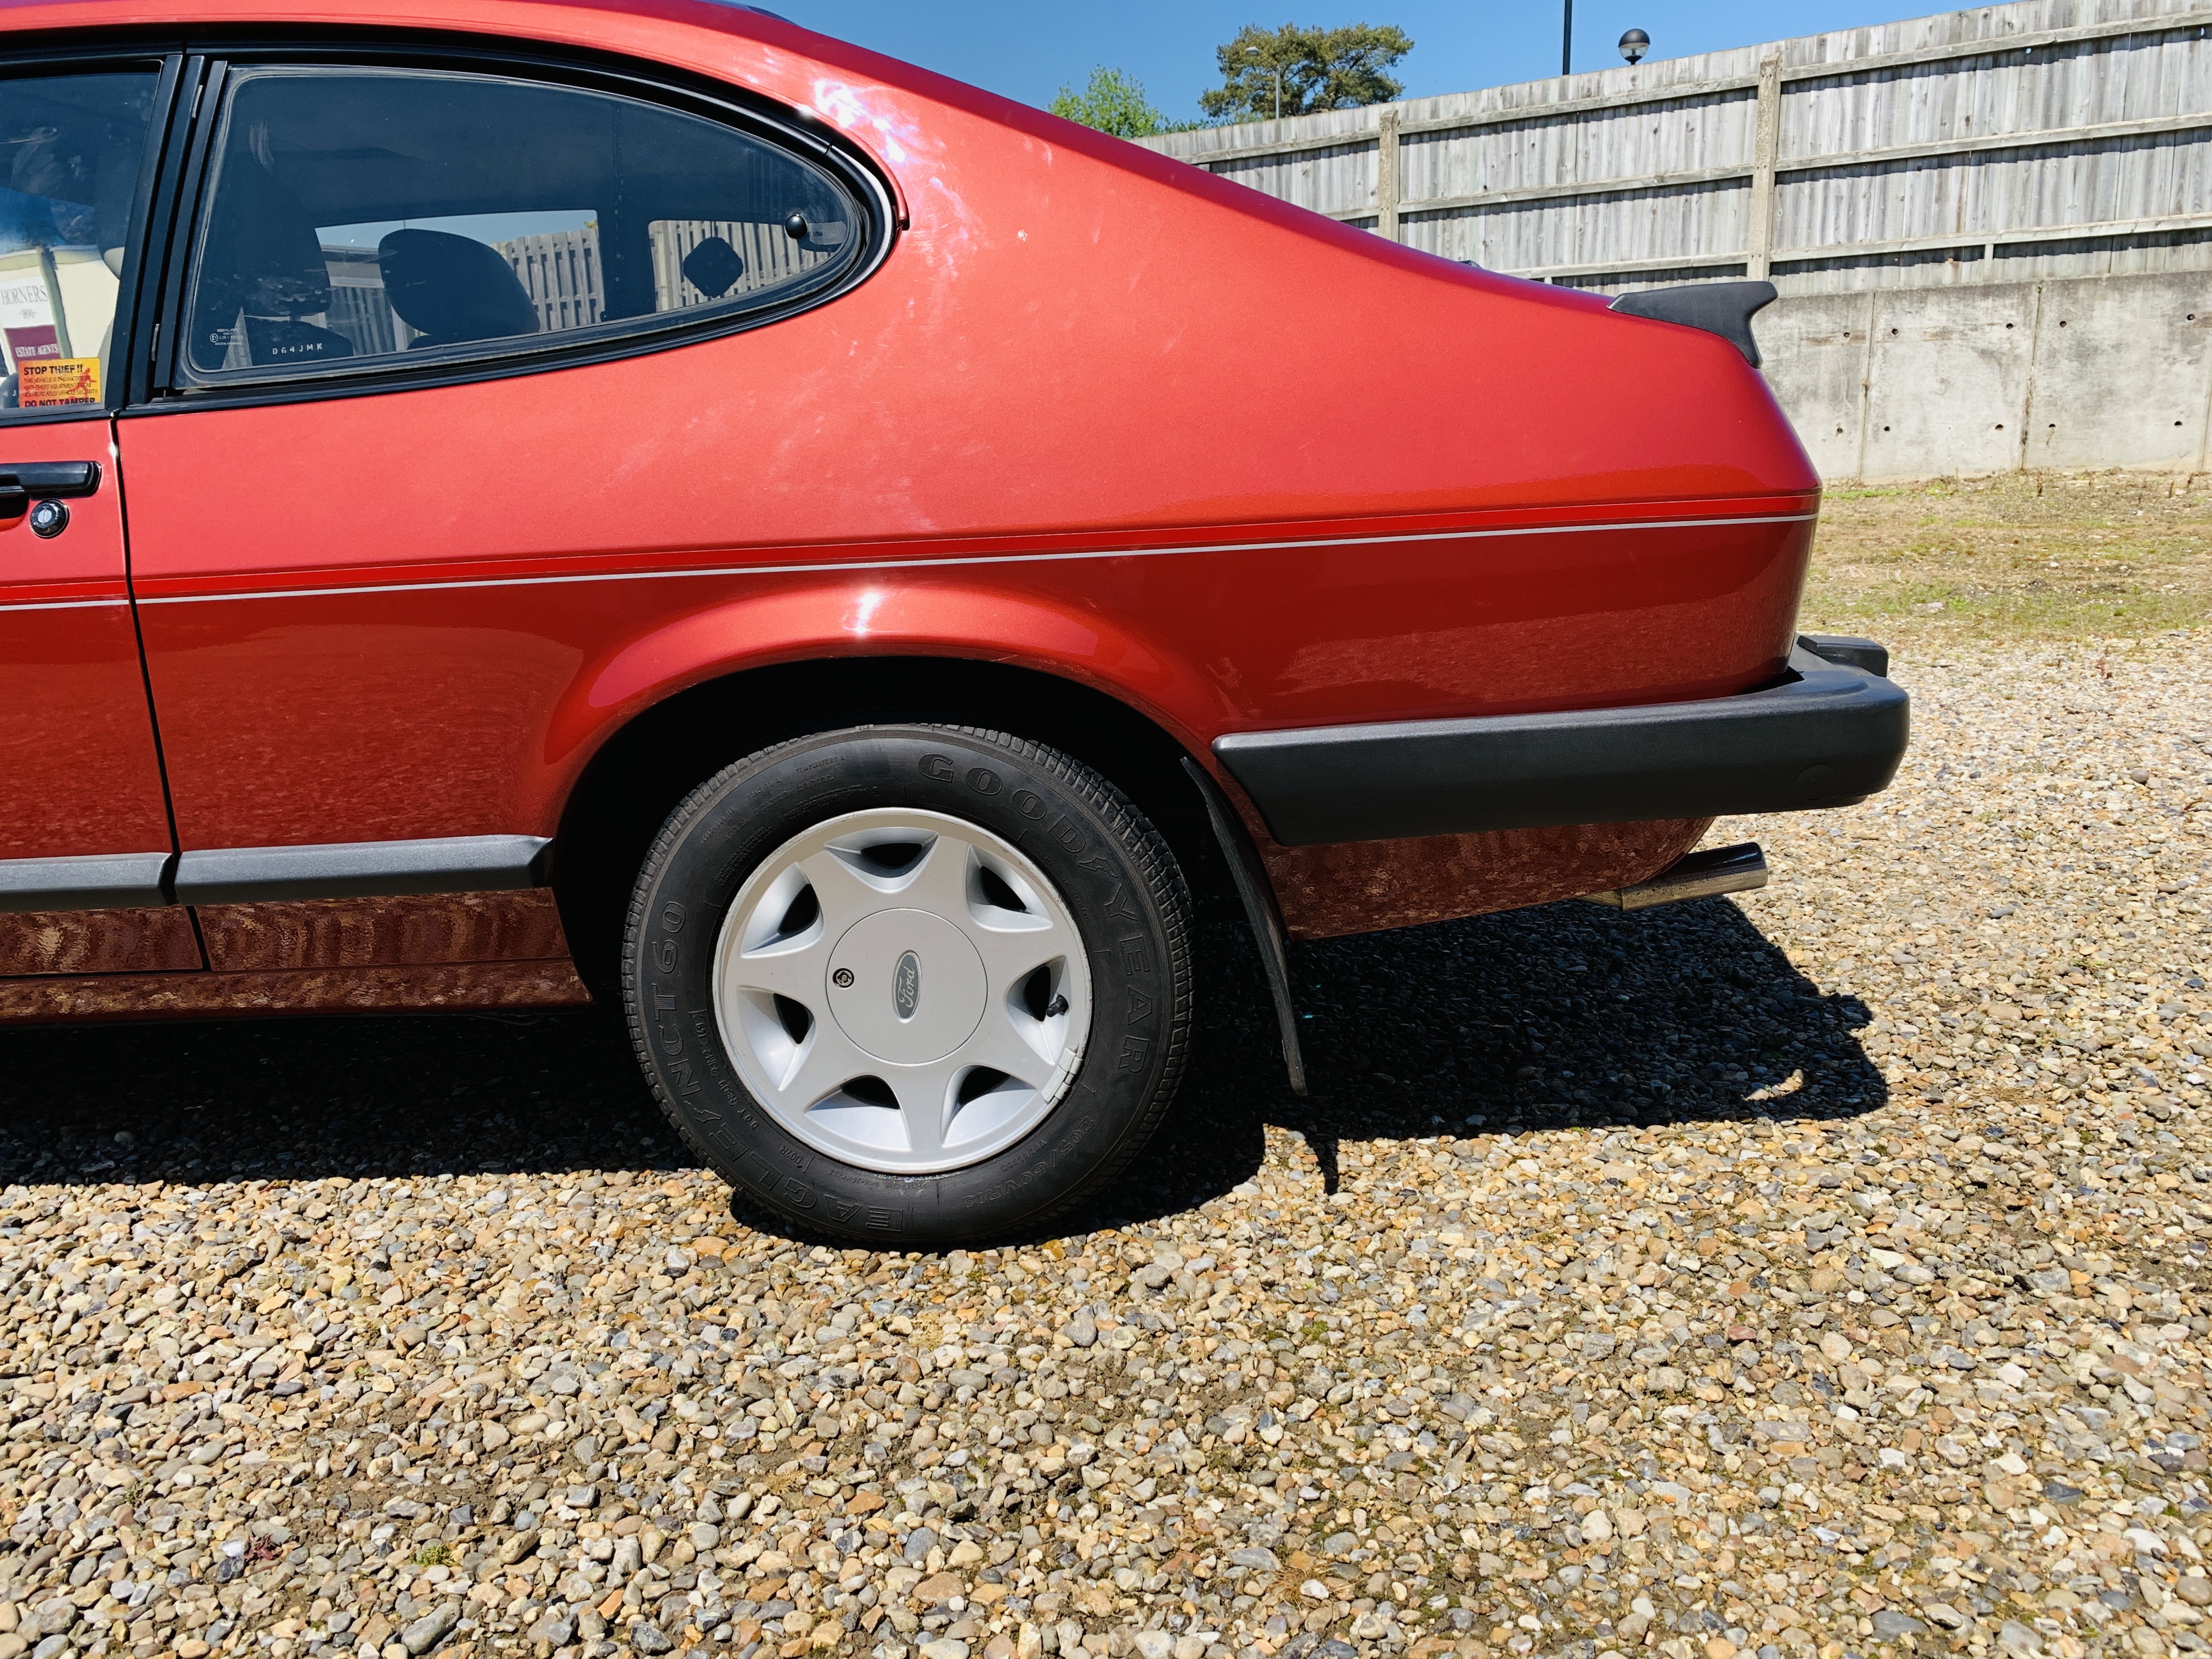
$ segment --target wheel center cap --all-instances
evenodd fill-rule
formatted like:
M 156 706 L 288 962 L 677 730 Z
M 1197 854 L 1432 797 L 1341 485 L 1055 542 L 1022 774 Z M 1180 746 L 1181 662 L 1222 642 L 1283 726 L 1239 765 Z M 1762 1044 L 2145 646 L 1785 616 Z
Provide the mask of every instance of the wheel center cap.
M 899 908 L 878 911 L 848 927 L 832 951 L 825 994 L 833 1016 L 846 1036 L 870 1054 L 893 1065 L 922 1065 L 945 1058 L 969 1040 L 981 1022 L 988 994 L 988 977 L 975 947 L 957 927 L 942 917 L 920 909 Z

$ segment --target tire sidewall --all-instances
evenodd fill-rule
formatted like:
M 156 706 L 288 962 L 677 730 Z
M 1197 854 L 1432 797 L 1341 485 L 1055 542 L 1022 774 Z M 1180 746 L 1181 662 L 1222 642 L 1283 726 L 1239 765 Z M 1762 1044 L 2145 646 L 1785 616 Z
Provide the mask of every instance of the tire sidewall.
M 994 735 L 931 727 L 888 726 L 829 733 L 790 743 L 732 767 L 678 808 L 639 883 L 624 957 L 624 993 L 641 1054 L 663 1103 L 732 1185 L 805 1225 L 848 1237 L 929 1242 L 1015 1232 L 1062 1207 L 1123 1161 L 1129 1141 L 1149 1128 L 1154 1099 L 1178 1068 L 1188 987 L 1170 983 L 1180 929 L 1163 908 L 1182 902 L 1178 880 L 1160 894 L 1129 842 L 1112 825 L 1136 816 L 1088 775 L 1045 750 Z M 1079 1071 L 1053 1111 L 1022 1140 L 972 1167 L 931 1175 L 894 1175 L 842 1164 L 793 1136 L 745 1088 L 722 1039 L 714 988 L 721 929 L 736 893 L 760 863 L 795 836 L 839 815 L 883 806 L 932 811 L 967 820 L 1012 842 L 1051 880 L 1075 921 L 1091 973 L 1091 1022 Z

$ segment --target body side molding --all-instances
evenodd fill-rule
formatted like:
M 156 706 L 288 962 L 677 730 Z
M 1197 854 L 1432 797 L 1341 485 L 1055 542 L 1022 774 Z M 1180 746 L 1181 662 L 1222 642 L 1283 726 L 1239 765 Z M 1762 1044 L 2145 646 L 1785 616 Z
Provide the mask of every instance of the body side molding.
M 166 852 L 141 853 L 0 860 L 0 912 L 58 911 L 154 908 L 172 902 L 165 882 L 177 855 Z
M 265 901 L 358 897 L 507 890 L 542 885 L 552 843 L 546 837 L 512 835 L 185 851 L 178 860 L 173 884 L 175 902 L 195 904 L 249 903 Z

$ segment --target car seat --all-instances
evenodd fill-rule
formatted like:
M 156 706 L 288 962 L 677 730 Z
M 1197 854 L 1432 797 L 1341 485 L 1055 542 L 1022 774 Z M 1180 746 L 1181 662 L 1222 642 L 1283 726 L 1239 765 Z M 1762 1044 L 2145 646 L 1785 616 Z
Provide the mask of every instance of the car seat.
M 192 361 L 204 370 L 232 366 L 235 331 L 242 319 L 251 363 L 258 366 L 347 358 L 356 348 L 344 335 L 301 319 L 327 312 L 332 294 L 316 224 L 301 200 L 249 155 L 232 158 L 219 182 L 215 212 L 200 262 L 191 345 Z
M 388 233 L 380 242 L 378 254 L 386 299 L 396 313 L 418 333 L 410 349 L 505 337 L 539 331 L 538 309 L 505 258 L 495 248 L 467 237 L 444 232 L 408 228 Z

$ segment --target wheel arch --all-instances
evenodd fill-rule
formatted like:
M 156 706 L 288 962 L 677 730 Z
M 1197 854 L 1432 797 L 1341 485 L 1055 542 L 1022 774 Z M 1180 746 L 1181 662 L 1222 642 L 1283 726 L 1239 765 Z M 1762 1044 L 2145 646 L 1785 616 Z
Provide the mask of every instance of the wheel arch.
M 823 657 L 738 668 L 681 689 L 633 713 L 600 743 L 567 793 L 556 832 L 554 884 L 578 969 L 597 994 L 612 986 L 629 891 L 659 828 L 687 793 L 733 761 L 788 738 L 851 726 L 915 721 L 1006 731 L 1053 746 L 1092 767 L 1131 796 L 1165 836 L 1196 893 L 1211 896 L 1231 891 L 1200 795 L 1182 763 L 1194 751 L 1152 716 L 1109 692 L 1066 676 L 1025 665 L 954 656 L 904 653 Z

